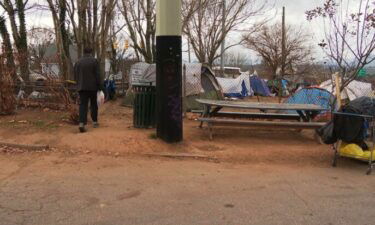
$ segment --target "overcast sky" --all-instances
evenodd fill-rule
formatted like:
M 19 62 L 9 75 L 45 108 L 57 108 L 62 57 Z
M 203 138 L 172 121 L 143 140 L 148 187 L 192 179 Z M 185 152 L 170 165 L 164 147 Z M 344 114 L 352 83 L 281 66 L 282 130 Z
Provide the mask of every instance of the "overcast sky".
M 305 12 L 308 10 L 314 9 L 315 7 L 323 5 L 324 0 L 268 0 L 269 4 L 272 9 L 267 11 L 263 17 L 271 18 L 270 23 L 281 23 L 282 19 L 282 7 L 285 7 L 286 20 L 286 24 L 289 24 L 293 26 L 301 27 L 307 31 L 311 33 L 311 43 L 314 47 L 317 46 L 318 41 L 321 40 L 323 34 L 322 27 L 316 22 L 307 22 Z M 240 52 L 249 55 L 253 63 L 258 63 L 260 59 L 254 52 L 250 50 L 245 50 L 243 47 L 239 46 L 228 51 L 232 52 Z M 318 59 L 322 59 L 324 55 L 322 51 L 317 47 L 314 52 L 314 57 Z M 229 38 L 235 40 L 237 36 L 233 36 Z
M 275 13 L 277 9 L 281 15 L 282 6 L 286 6 L 286 13 L 287 17 L 286 18 L 287 22 L 292 23 L 300 23 L 305 21 L 305 14 L 304 16 L 305 11 L 313 8 L 317 6 L 322 4 L 325 0 L 267 0 L 270 5 L 275 6 L 274 9 L 269 12 L 270 15 Z M 48 17 L 51 15 L 47 12 L 38 12 L 34 10 L 30 12 L 29 11 L 28 15 L 30 19 L 27 20 L 28 25 L 47 25 L 51 26 L 53 25 L 50 19 Z M 29 5 L 32 5 L 34 3 L 44 3 L 46 0 L 29 0 Z M 2 13 L 2 9 L 0 9 L 0 16 Z M 257 0 L 262 2 L 265 0 Z
M 310 32 L 314 32 L 314 37 L 311 41 L 316 44 L 320 38 L 322 33 L 317 23 L 313 24 L 306 21 L 305 12 L 318 6 L 323 4 L 324 0 L 268 0 L 269 5 L 274 7 L 270 10 L 267 10 L 265 15 L 271 18 L 273 22 L 281 22 L 281 17 L 282 7 L 285 6 L 286 8 L 286 23 L 298 26 L 302 26 Z M 29 28 L 34 26 L 39 27 L 47 26 L 52 27 L 53 25 L 52 20 L 48 11 L 41 11 L 33 10 L 28 12 L 27 17 L 27 24 Z M 253 62 L 255 62 L 258 60 L 255 54 L 248 50 L 244 50 L 243 47 L 236 47 L 229 51 L 235 52 L 239 51 L 245 54 L 249 54 Z M 238 34 L 233 34 L 233 36 L 228 38 L 228 42 L 238 39 Z M 40 3 L 45 2 L 45 0 L 29 0 L 31 5 L 31 3 L 39 2 Z M 317 49 L 316 52 L 317 56 L 322 56 L 321 50 Z M 0 15 L 4 14 L 0 8 Z M 262 1 L 264 0 L 257 0 Z

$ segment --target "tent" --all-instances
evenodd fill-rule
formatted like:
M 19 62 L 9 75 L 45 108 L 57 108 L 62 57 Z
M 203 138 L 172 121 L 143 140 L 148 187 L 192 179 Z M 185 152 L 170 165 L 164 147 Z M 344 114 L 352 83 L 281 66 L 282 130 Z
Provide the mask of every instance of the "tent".
M 348 99 L 351 101 L 357 98 L 364 96 L 368 96 L 372 94 L 372 84 L 370 83 L 362 82 L 354 80 L 349 83 L 347 87 L 345 87 L 341 94 L 341 98 L 344 99 Z M 327 80 L 320 85 L 320 87 L 330 92 L 334 95 L 336 96 L 335 86 L 335 82 L 331 80 Z
M 271 93 L 268 87 L 266 82 L 258 76 L 255 73 L 254 75 L 250 77 L 250 80 L 251 88 L 253 91 L 255 95 L 262 96 L 271 96 Z
M 185 110 L 201 109 L 202 106 L 194 100 L 198 98 L 213 99 L 222 99 L 223 97 L 221 87 L 213 73 L 210 68 L 198 63 L 190 63 L 184 64 L 186 67 L 186 77 L 187 78 L 183 77 L 184 101 Z M 126 94 L 123 105 L 128 106 L 132 106 L 133 102 L 134 96 L 132 89 L 133 85 L 142 84 L 149 84 L 155 86 L 156 84 L 156 64 L 149 64 L 142 62 L 133 65 L 130 70 L 129 76 L 129 80 L 130 86 Z
M 281 81 L 281 85 L 280 84 L 280 79 L 275 79 L 273 80 L 268 80 L 267 82 L 267 86 L 268 86 L 270 91 L 274 94 L 279 95 L 279 91 L 280 87 L 281 86 L 282 90 L 282 96 L 286 96 L 289 95 L 288 87 L 289 83 L 286 79 L 282 79 Z
M 253 91 L 251 88 L 250 82 L 249 75 L 245 74 L 243 74 L 234 79 L 230 78 L 221 78 L 217 77 L 217 79 L 220 85 L 221 86 L 225 97 L 243 98 L 248 96 L 252 96 L 253 95 Z
M 311 104 L 318 105 L 324 108 L 329 110 L 332 108 L 332 104 L 334 104 L 335 97 L 328 91 L 324 89 L 315 87 L 306 87 L 308 88 L 303 88 L 298 91 L 287 99 L 285 103 L 294 104 Z M 297 113 L 294 111 L 288 111 L 288 113 Z
M 192 76 L 187 74 L 186 85 L 186 96 L 184 99 L 184 106 L 187 111 L 202 109 L 204 107 L 195 100 L 198 99 L 208 99 L 221 100 L 224 98 L 221 86 L 220 85 L 212 70 L 206 66 L 201 66 L 200 78 L 193 82 L 192 83 L 193 79 L 187 79 Z M 198 91 L 197 86 L 200 90 Z

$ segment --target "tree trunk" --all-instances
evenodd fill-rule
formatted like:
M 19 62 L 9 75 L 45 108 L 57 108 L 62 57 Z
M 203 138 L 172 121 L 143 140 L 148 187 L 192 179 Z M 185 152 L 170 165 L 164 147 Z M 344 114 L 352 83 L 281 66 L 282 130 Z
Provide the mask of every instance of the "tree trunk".
M 19 55 L 19 58 L 21 75 L 25 82 L 29 81 L 29 67 L 28 54 L 27 33 L 26 29 L 25 12 L 25 4 L 23 0 L 16 0 L 16 5 L 18 14 L 19 24 L 19 38 L 18 43 L 16 43 Z
M 59 52 L 63 77 L 64 80 L 71 79 L 73 79 L 72 72 L 72 64 L 70 56 L 70 52 L 69 50 L 70 44 L 68 32 L 66 28 L 66 24 L 65 23 L 66 19 L 67 5 L 66 0 L 59 0 L 60 4 L 59 5 L 60 10 L 59 13 L 59 31 L 61 35 L 60 37 L 61 39 L 61 51 Z
M 9 21 L 11 26 L 14 42 L 17 48 L 19 65 L 20 65 L 20 69 L 21 75 L 24 81 L 29 81 L 29 70 L 28 53 L 27 36 L 25 18 L 25 5 L 27 1 L 23 0 L 15 0 L 15 9 L 13 3 L 9 0 L 3 0 L 3 8 L 7 13 L 9 17 Z M 16 19 L 16 12 L 18 17 L 19 26 L 17 26 Z
M 68 32 L 65 26 L 66 15 L 67 9 L 67 4 L 66 0 L 58 0 L 57 8 L 59 9 L 59 12 L 56 11 L 55 6 L 52 0 L 47 0 L 52 16 L 54 22 L 54 26 L 56 37 L 56 42 L 57 52 L 59 59 L 60 75 L 63 80 L 73 79 L 72 63 L 70 57 L 69 46 L 70 44 Z
M 7 61 L 6 65 L 11 72 L 12 74 L 12 78 L 15 82 L 17 78 L 16 75 L 16 69 L 15 64 L 12 47 L 10 37 L 8 30 L 6 26 L 6 22 L 4 18 L 0 17 L 0 35 L 3 40 L 3 51 L 7 60 Z

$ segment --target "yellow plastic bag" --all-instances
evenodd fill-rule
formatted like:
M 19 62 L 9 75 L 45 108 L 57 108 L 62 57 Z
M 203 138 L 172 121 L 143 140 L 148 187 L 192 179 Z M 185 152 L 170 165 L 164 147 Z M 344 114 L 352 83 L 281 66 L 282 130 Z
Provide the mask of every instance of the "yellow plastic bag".
M 361 160 L 369 160 L 371 156 L 371 152 L 369 151 L 363 151 L 361 147 L 355 144 L 352 144 L 342 143 L 340 147 L 340 152 L 339 150 L 340 156 L 341 156 L 353 158 Z M 373 155 L 373 160 L 375 160 L 375 151 Z

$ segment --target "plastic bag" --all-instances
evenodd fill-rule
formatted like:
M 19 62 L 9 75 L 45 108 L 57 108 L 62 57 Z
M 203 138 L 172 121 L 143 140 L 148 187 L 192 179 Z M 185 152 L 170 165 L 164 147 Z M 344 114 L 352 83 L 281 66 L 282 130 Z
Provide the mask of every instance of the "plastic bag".
M 342 143 L 342 144 L 339 151 L 341 156 L 343 156 L 357 159 L 364 160 L 366 161 L 370 159 L 371 155 L 371 151 L 364 151 L 361 147 L 356 144 L 352 144 Z M 375 153 L 373 156 L 373 160 L 375 160 Z
M 321 137 L 322 141 L 326 144 L 332 144 L 336 143 L 337 139 L 334 132 L 334 124 L 332 120 L 325 125 L 317 130 L 318 135 Z
M 104 92 L 102 91 L 98 91 L 97 94 L 97 103 L 98 107 L 99 107 L 104 104 L 105 98 Z

